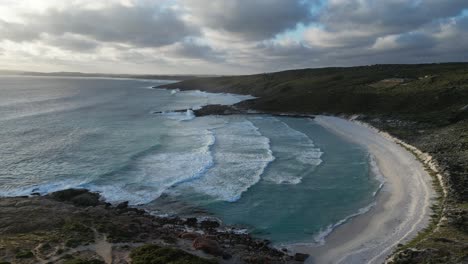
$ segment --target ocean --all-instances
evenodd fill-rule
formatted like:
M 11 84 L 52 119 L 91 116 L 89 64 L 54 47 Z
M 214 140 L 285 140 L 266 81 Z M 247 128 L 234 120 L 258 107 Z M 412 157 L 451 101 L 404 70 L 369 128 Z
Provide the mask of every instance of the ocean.
M 35 192 L 43 194 L 67 188 L 86 188 L 100 193 L 108 201 L 114 203 L 125 201 L 148 210 L 155 214 L 215 217 L 228 224 L 247 230 L 255 236 L 271 240 L 278 245 L 296 243 L 323 243 L 327 234 L 351 217 L 364 212 L 372 206 L 381 183 L 374 170 L 372 158 L 366 150 L 328 131 L 309 118 L 297 118 L 266 115 L 244 115 L 195 117 L 191 111 L 173 112 L 180 109 L 195 109 L 208 104 L 233 104 L 252 97 L 232 94 L 214 94 L 198 91 L 182 91 L 151 88 L 171 81 L 92 78 L 30 77 L 4 76 L 0 78 L 0 196 L 28 195 Z

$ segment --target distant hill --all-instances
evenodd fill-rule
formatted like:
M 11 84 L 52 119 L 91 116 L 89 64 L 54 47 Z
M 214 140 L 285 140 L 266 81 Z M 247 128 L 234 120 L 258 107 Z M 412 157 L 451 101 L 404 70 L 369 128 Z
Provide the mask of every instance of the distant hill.
M 92 73 L 70 72 L 38 72 L 24 71 L 4 70 L 0 70 L 0 75 L 14 75 L 37 76 L 46 76 L 69 77 L 97 77 L 120 78 L 147 79 L 173 80 L 183 80 L 192 79 L 198 77 L 207 77 L 202 75 L 163 75 L 141 74 L 143 75 L 135 74 L 118 74 L 96 73 Z
M 305 69 L 253 75 L 225 77 L 198 78 L 164 86 L 169 88 L 194 89 L 216 92 L 228 92 L 253 95 L 261 98 L 250 101 L 248 107 L 261 110 L 318 113 L 351 113 L 384 114 L 397 113 L 401 115 L 406 114 L 423 118 L 449 119 L 452 112 L 468 104 L 468 63 L 448 63 L 446 64 L 394 65 L 377 65 L 357 67 L 338 68 Z

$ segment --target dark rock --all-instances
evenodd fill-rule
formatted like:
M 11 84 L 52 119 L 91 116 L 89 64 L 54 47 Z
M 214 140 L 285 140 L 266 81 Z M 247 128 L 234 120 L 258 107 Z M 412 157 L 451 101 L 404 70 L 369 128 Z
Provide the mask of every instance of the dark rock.
M 309 254 L 300 253 L 296 253 L 294 256 L 294 260 L 298 261 L 303 262 L 309 257 Z
M 228 253 L 223 253 L 222 257 L 224 260 L 228 260 L 232 258 L 232 257 L 233 256 Z
M 249 264 L 267 264 L 271 263 L 271 259 L 267 256 L 248 256 L 243 258 L 244 262 L 248 263 Z
M 210 220 L 205 220 L 200 223 L 201 228 L 206 229 L 214 229 L 220 227 L 220 223 L 216 221 Z
M 188 111 L 189 110 L 191 109 L 179 109 L 177 110 L 173 110 L 169 112 L 171 112 L 184 113 Z M 152 114 L 163 114 L 168 112 L 166 111 L 156 111 L 152 112 Z
M 218 237 L 215 235 L 205 235 L 206 240 L 207 239 L 214 240 L 216 241 Z
M 132 212 L 136 214 L 136 215 L 140 215 L 140 216 L 145 214 L 146 212 L 146 211 L 142 209 L 134 208 L 129 207 L 128 209 L 127 207 L 127 212 Z
M 99 194 L 95 193 L 88 192 L 81 194 L 71 198 L 71 202 L 75 205 L 80 206 L 95 206 L 99 204 Z
M 194 240 L 202 236 L 198 233 L 192 232 L 185 232 L 179 235 L 179 237 L 183 239 Z
M 199 237 L 194 240 L 194 241 L 192 245 L 194 249 L 199 250 L 201 250 L 206 253 L 209 254 L 216 256 L 223 256 L 223 251 L 219 245 L 217 241 L 208 239 L 203 237 Z
M 208 105 L 204 106 L 201 108 L 193 111 L 195 115 L 196 116 L 217 115 L 225 115 L 240 114 L 245 112 L 243 111 L 238 109 L 233 106 L 225 105 L 220 105 L 214 104 L 216 105 Z
M 188 226 L 193 227 L 197 226 L 198 221 L 197 218 L 187 218 L 185 224 Z
M 115 207 L 118 209 L 127 209 L 128 207 L 128 203 L 130 202 L 126 201 L 121 203 L 120 203 Z
M 89 191 L 85 189 L 65 189 L 67 190 L 63 190 L 51 193 L 49 196 L 56 200 L 61 201 L 71 201 L 71 199 L 77 196 L 82 194 L 89 193 Z

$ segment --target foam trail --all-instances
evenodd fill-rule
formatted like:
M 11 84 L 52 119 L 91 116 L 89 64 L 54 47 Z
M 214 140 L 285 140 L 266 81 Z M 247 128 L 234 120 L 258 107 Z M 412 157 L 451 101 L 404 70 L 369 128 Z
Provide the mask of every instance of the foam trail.
M 374 155 L 370 154 L 369 155 L 369 161 L 370 169 L 372 174 L 380 183 L 380 184 L 376 191 L 374 191 L 373 196 L 376 196 L 384 186 L 386 182 L 385 179 L 385 178 L 379 168 L 375 159 Z
M 193 120 L 195 117 L 194 112 L 190 109 L 186 110 L 188 111 L 182 112 L 165 112 L 157 114 L 158 115 L 172 120 L 185 121 Z
M 307 172 L 321 164 L 322 160 L 320 158 L 323 153 L 320 149 L 316 147 L 311 139 L 305 134 L 292 128 L 282 121 L 274 117 L 258 117 L 250 119 L 262 128 L 262 133 L 273 141 L 272 149 L 277 159 L 274 172 L 265 175 L 264 180 L 270 181 L 279 184 L 297 184 L 301 182 L 303 177 Z
M 104 182 L 100 182 L 88 185 L 87 187 L 95 191 L 101 192 L 109 202 L 129 201 L 130 204 L 145 204 L 150 202 L 157 198 L 167 190 L 172 187 L 178 184 L 196 179 L 200 177 L 214 165 L 211 151 L 211 147 L 215 144 L 215 138 L 213 134 L 210 130 L 206 130 L 200 134 L 194 134 L 174 133 L 170 136 L 175 136 L 174 142 L 179 142 L 178 145 L 170 141 L 165 148 L 137 159 L 130 164 L 129 168 L 117 172 L 108 176 Z
M 215 164 L 217 165 L 212 168 L 199 180 L 188 183 L 185 187 L 193 188 L 195 191 L 209 195 L 219 200 L 231 202 L 237 201 L 245 191 L 260 181 L 261 177 L 265 169 L 275 158 L 270 148 L 270 141 L 260 133 L 257 127 L 251 122 L 244 119 L 231 121 L 223 127 L 215 129 L 216 143 L 214 152 Z
M 25 196 L 30 195 L 33 193 L 38 193 L 42 195 L 53 192 L 66 189 L 73 188 L 85 188 L 86 184 L 89 181 L 85 179 L 80 180 L 66 179 L 68 180 L 63 180 L 52 182 L 40 184 L 36 184 L 31 186 L 26 186 L 19 188 L 14 188 L 0 192 L 0 197 L 4 197 Z
M 365 207 L 359 209 L 358 212 L 353 214 L 349 215 L 343 219 L 334 224 L 332 224 L 328 226 L 324 229 L 319 232 L 315 237 L 314 235 L 314 241 L 319 245 L 324 245 L 325 243 L 325 239 L 328 235 L 332 233 L 334 229 L 342 225 L 351 219 L 355 217 L 363 214 L 368 212 L 371 208 L 375 206 L 376 202 L 374 202 L 369 205 Z

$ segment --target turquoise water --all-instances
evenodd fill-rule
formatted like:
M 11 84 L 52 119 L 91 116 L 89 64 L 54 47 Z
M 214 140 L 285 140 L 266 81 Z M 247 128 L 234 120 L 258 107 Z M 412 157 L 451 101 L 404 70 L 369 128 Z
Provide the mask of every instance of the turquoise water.
M 322 241 L 324 236 L 350 216 L 361 213 L 372 204 L 380 182 L 372 175 L 367 151 L 344 140 L 316 124 L 312 119 L 279 117 L 264 115 L 212 116 L 195 118 L 191 112 L 176 113 L 171 110 L 195 108 L 208 104 L 232 104 L 250 97 L 225 94 L 212 94 L 196 91 L 181 92 L 149 88 L 166 82 L 114 79 L 0 77 L 0 196 L 26 195 L 35 192 L 45 193 L 71 187 L 80 187 L 98 191 L 110 202 L 128 201 L 134 205 L 142 206 L 157 213 L 176 213 L 184 215 L 208 215 L 218 217 L 227 223 L 244 227 L 259 237 L 270 239 L 277 243 Z M 164 114 L 153 114 L 162 110 Z

